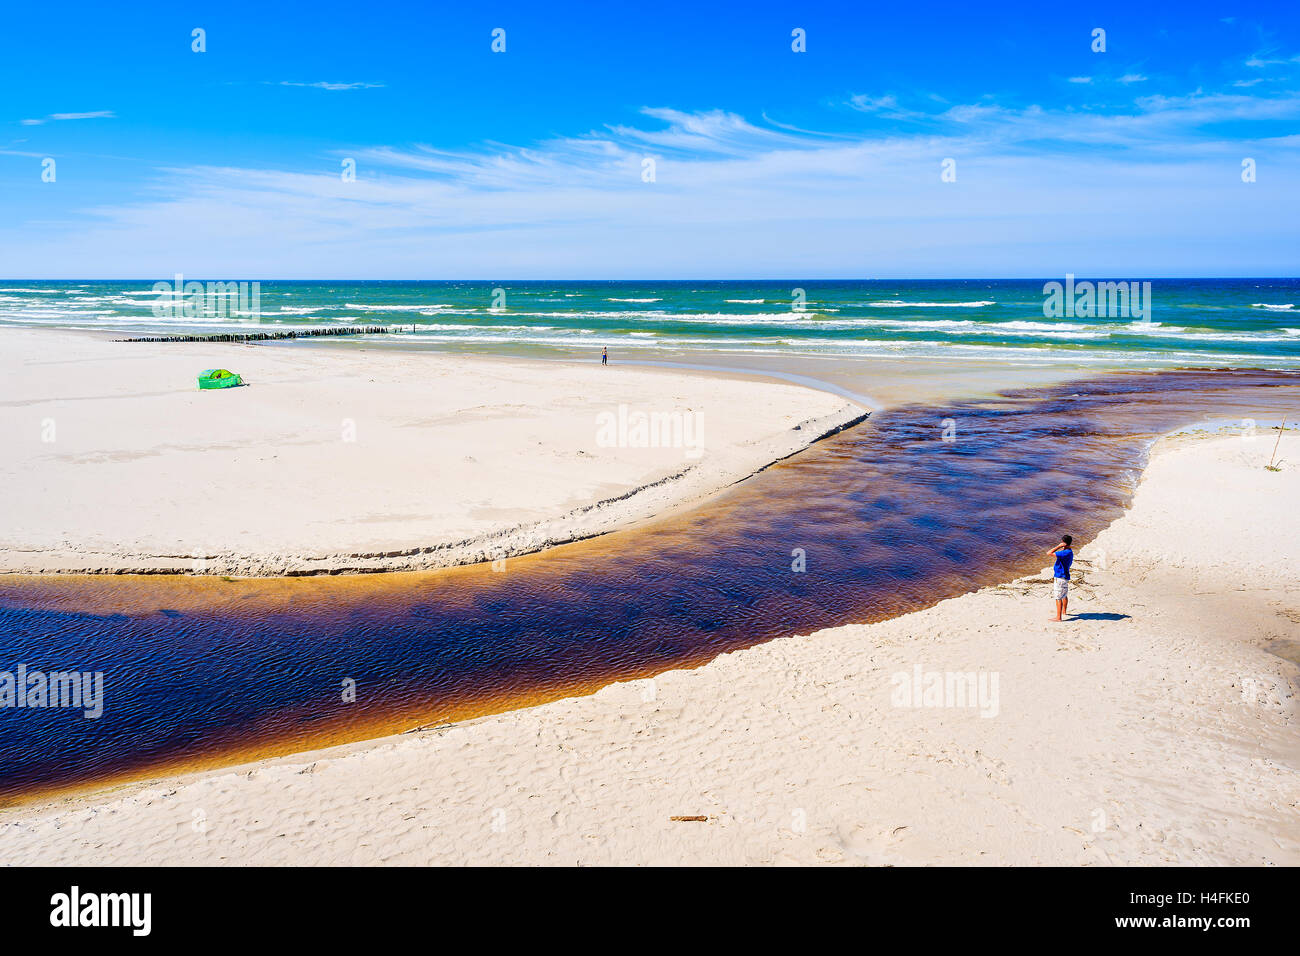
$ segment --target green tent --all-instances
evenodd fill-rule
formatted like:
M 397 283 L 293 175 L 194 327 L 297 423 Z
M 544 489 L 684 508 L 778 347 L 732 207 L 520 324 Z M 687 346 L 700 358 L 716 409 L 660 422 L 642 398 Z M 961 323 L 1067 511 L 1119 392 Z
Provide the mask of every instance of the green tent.
M 198 376 L 198 388 L 203 389 L 215 389 L 235 387 L 242 384 L 241 376 L 225 369 L 206 369 Z

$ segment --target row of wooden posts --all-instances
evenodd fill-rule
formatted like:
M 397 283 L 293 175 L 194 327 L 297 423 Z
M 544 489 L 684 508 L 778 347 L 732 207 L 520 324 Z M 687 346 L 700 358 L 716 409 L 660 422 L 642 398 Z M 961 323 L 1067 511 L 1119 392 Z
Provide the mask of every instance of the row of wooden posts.
M 368 327 L 348 327 L 270 332 L 236 333 L 226 333 L 207 335 L 178 335 L 139 337 L 117 340 L 121 342 L 244 342 L 292 339 L 303 337 L 354 335 L 388 334 L 390 330 L 383 326 L 370 326 Z

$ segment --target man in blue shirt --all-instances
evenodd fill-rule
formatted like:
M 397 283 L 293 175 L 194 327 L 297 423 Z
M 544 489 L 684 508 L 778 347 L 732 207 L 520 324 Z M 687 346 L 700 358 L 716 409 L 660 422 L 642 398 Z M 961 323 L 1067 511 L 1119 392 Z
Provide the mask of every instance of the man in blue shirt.
M 1056 617 L 1050 620 L 1061 622 L 1068 606 L 1068 589 L 1073 558 L 1072 543 L 1072 535 L 1064 534 L 1060 543 L 1052 548 L 1051 552 L 1055 558 L 1055 564 L 1053 574 L 1053 596 L 1056 607 Z

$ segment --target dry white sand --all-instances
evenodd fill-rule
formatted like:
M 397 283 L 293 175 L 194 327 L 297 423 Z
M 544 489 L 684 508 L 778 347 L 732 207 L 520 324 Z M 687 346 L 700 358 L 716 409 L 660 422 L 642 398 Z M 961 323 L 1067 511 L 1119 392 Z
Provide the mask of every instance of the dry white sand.
M 1041 576 L 968 595 L 882 624 L 837 628 L 729 654 L 701 668 L 609 687 L 596 694 L 449 727 L 0 813 L 0 859 L 19 864 L 395 863 L 620 864 L 681 863 L 970 864 L 1300 864 L 1300 763 L 1292 666 L 1261 645 L 1295 656 L 1300 607 L 1295 575 L 1300 546 L 1300 436 L 1285 437 L 1283 472 L 1265 472 L 1272 439 L 1178 438 L 1164 442 L 1143 479 L 1131 512 L 1080 551 L 1071 607 L 1082 619 L 1049 624 L 1049 583 Z M 987 693 L 982 706 L 900 706 L 898 675 L 974 673 Z
M 320 571 L 431 568 L 508 556 L 610 530 L 710 495 L 863 414 L 866 410 L 822 391 L 791 385 L 674 371 L 585 364 L 459 357 L 385 349 L 304 347 L 300 344 L 117 343 L 78 333 L 0 328 L 0 512 L 0 571 L 82 571 L 165 570 L 215 574 L 266 575 Z M 230 367 L 251 384 L 226 391 L 198 391 L 195 376 L 207 367 Z

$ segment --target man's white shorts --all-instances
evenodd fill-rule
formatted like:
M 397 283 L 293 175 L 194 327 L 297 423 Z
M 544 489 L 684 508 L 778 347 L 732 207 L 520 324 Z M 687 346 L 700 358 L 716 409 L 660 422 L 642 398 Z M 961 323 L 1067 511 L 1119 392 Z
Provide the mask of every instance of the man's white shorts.
M 1053 578 L 1053 598 L 1057 600 L 1067 599 L 1068 594 L 1069 580 L 1061 578 Z

